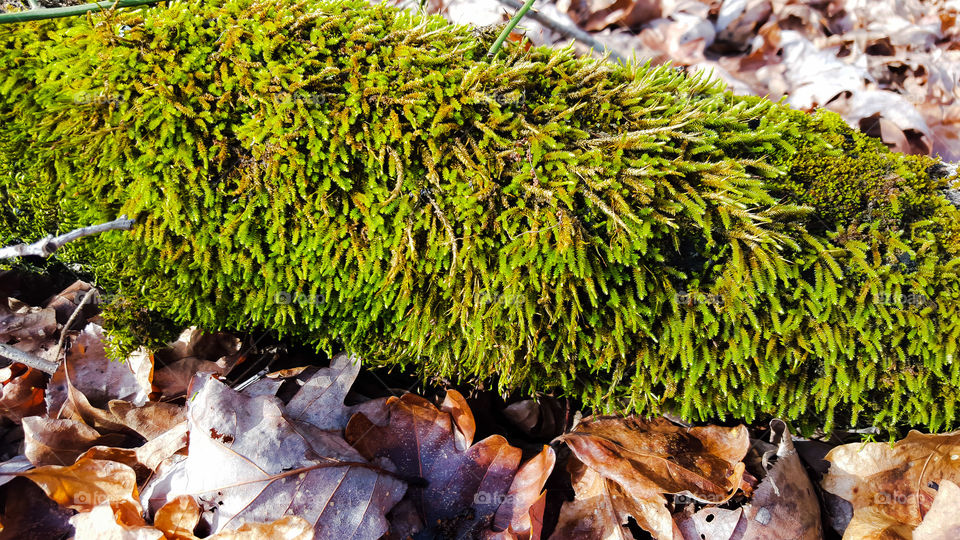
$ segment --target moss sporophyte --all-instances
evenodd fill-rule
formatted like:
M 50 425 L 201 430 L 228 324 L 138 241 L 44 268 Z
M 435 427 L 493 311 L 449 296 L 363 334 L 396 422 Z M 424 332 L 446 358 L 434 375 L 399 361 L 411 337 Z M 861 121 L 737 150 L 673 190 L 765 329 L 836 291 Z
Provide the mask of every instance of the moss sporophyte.
M 59 258 L 80 265 L 142 310 L 209 329 L 267 328 L 328 351 L 346 348 L 372 363 L 404 365 L 428 377 L 497 381 L 503 390 L 561 392 L 600 409 L 651 414 L 671 409 L 686 417 L 752 419 L 770 414 L 809 425 L 907 423 L 939 430 L 955 426 L 960 364 L 952 361 L 960 336 L 958 301 L 958 210 L 941 194 L 948 180 L 935 159 L 897 154 L 823 110 L 809 115 L 761 98 L 734 96 L 718 82 L 670 68 L 577 57 L 571 49 L 529 48 L 507 42 L 494 59 L 486 56 L 493 39 L 435 17 L 362 2 L 218 0 L 7 26 L 0 36 L 0 241 L 26 240 L 127 214 L 138 222 L 131 233 L 110 233 L 65 247 Z M 140 317 L 116 316 L 116 336 Z

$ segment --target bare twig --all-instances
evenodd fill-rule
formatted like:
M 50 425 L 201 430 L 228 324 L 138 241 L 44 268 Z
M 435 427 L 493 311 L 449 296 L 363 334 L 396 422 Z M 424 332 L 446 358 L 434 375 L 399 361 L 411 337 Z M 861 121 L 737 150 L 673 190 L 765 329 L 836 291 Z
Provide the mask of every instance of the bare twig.
M 64 344 L 67 333 L 69 329 L 74 322 L 83 307 L 96 292 L 96 288 L 91 287 L 84 296 L 75 309 L 70 317 L 62 328 L 60 338 L 59 338 L 54 358 L 58 360 Z
M 0 343 L 0 357 L 8 360 L 12 362 L 17 362 L 25 365 L 29 367 L 34 368 L 52 375 L 57 371 L 58 364 L 19 350 L 7 344 Z
M 0 260 L 26 256 L 38 256 L 46 258 L 62 246 L 83 237 L 89 236 L 112 230 L 130 230 L 135 222 L 122 215 L 119 219 L 109 222 L 97 225 L 85 227 L 55 237 L 51 235 L 31 244 L 22 244 L 0 248 Z
M 575 26 L 551 18 L 536 10 L 532 10 L 525 16 L 536 21 L 545 27 L 555 32 L 570 38 L 572 38 L 599 52 L 607 50 L 613 60 L 626 61 L 624 57 L 612 49 L 607 47 L 601 42 L 596 39 L 589 33 Z M 523 7 L 524 3 L 519 0 L 496 0 L 499 2 L 514 9 L 519 9 Z

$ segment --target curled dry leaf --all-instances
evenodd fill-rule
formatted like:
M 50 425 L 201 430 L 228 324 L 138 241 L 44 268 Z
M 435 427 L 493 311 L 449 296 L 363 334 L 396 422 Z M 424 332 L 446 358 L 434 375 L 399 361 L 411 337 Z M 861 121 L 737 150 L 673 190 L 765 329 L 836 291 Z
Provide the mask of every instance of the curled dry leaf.
M 938 494 L 938 487 L 947 482 L 960 483 L 960 432 L 936 435 L 911 431 L 906 438 L 892 446 L 886 443 L 849 444 L 836 447 L 827 454 L 826 459 L 832 465 L 821 482 L 824 489 L 851 502 L 854 514 L 844 534 L 844 539 L 861 538 L 901 537 L 910 539 L 912 530 L 921 524 Z
M 412 394 L 390 398 L 383 403 L 384 411 L 379 425 L 364 413 L 354 414 L 345 431 L 346 439 L 369 460 L 388 459 L 402 476 L 422 479 L 425 485 L 410 485 L 408 498 L 428 533 L 437 534 L 442 530 L 450 534 L 475 534 L 487 529 L 509 492 L 521 458 L 521 450 L 510 446 L 502 436 L 494 435 L 472 446 L 472 412 L 467 418 L 464 399 L 451 389 L 445 403 L 457 413 L 458 424 L 450 413 L 439 409 L 427 400 Z M 458 447 L 463 441 L 469 446 L 462 450 Z M 502 520 L 507 521 L 506 512 Z
M 104 346 L 103 328 L 90 322 L 74 340 L 61 368 L 53 376 L 48 387 L 47 398 L 48 410 L 54 415 L 67 400 L 66 378 L 95 407 L 106 406 L 109 401 L 116 399 L 126 400 L 138 405 L 144 404 L 150 391 L 149 387 L 143 388 L 140 383 L 142 376 L 134 372 L 134 368 L 143 370 L 143 366 L 135 365 L 130 362 L 119 362 L 108 359 Z
M 577 535 L 602 537 L 623 535 L 622 526 L 630 516 L 657 538 L 670 538 L 679 532 L 666 506 L 665 493 L 680 494 L 702 502 L 718 504 L 728 500 L 740 486 L 745 467 L 742 460 L 749 449 L 749 437 L 745 427 L 726 428 L 713 426 L 682 428 L 662 418 L 646 420 L 635 417 L 594 417 L 585 419 L 573 431 L 558 438 L 567 444 L 575 457 L 568 465 L 574 484 L 577 499 L 564 505 L 554 538 L 571 538 Z
M 280 401 L 274 396 L 249 396 L 233 390 L 208 374 L 196 376 L 188 404 L 189 445 L 187 458 L 160 470 L 144 489 L 144 504 L 154 510 L 181 495 L 196 496 L 203 510 L 201 518 L 213 533 L 238 529 L 247 522 L 270 522 L 291 514 L 307 519 L 319 538 L 377 538 L 387 532 L 386 512 L 402 498 L 406 486 L 392 474 L 368 462 L 341 438 L 331 433 L 294 424 L 285 415 Z
M 17 344 L 20 349 L 26 352 L 34 352 L 38 347 L 40 342 L 51 339 L 58 327 L 55 310 L 48 308 L 31 307 L 14 298 L 1 298 L 0 303 L 0 342 L 11 344 Z
M 684 538 L 735 539 L 746 538 L 760 540 L 775 540 L 785 538 L 800 540 L 814 540 L 822 537 L 819 502 L 808 476 L 794 447 L 787 425 L 780 420 L 772 420 L 771 425 L 771 441 L 777 449 L 763 453 L 763 464 L 776 460 L 769 467 L 766 476 L 754 492 L 748 505 L 734 510 L 712 507 L 707 507 L 689 516 L 683 516 L 677 521 Z
M 176 397 L 184 394 L 195 373 L 212 372 L 225 377 L 234 367 L 244 359 L 240 353 L 241 345 L 239 339 L 229 333 L 206 333 L 194 327 L 184 330 L 175 342 L 171 343 L 167 348 L 157 351 L 154 357 L 157 366 L 152 383 L 165 397 Z
M 46 373 L 16 363 L 0 370 L 0 383 L 3 387 L 0 391 L 0 416 L 7 418 L 15 422 L 19 422 L 25 417 L 45 414 L 46 408 L 44 397 L 44 387 L 47 382 Z
M 544 487 L 552 471 L 556 461 L 556 455 L 552 448 L 545 446 L 541 452 L 521 466 L 514 477 L 503 503 L 498 508 L 492 523 L 492 532 L 487 535 L 490 539 L 497 538 L 523 540 L 540 537 L 539 528 L 542 524 L 545 499 Z

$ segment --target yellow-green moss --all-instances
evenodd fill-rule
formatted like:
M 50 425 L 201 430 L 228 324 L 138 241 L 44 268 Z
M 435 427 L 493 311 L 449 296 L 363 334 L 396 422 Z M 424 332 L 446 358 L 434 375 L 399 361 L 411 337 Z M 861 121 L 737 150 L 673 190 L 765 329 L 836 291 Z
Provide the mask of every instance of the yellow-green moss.
M 954 426 L 960 370 L 953 360 L 960 333 L 956 248 L 959 212 L 938 193 L 943 181 L 928 172 L 931 161 L 894 154 L 825 113 L 809 116 L 762 99 L 732 96 L 716 83 L 661 67 L 617 65 L 575 56 L 572 51 L 510 46 L 491 63 L 474 31 L 442 20 L 360 2 L 221 0 L 19 27 L 0 36 L 0 188 L 12 207 L 53 213 L 61 230 L 128 214 L 139 222 L 131 234 L 109 233 L 65 250 L 103 281 L 179 321 L 212 328 L 268 328 L 329 350 L 346 347 L 374 363 L 409 366 L 426 376 L 498 382 L 503 389 L 565 392 L 601 409 L 656 413 L 670 408 L 695 418 L 777 415 L 809 424 L 858 423 Z M 27 227 L 51 227 L 46 218 Z

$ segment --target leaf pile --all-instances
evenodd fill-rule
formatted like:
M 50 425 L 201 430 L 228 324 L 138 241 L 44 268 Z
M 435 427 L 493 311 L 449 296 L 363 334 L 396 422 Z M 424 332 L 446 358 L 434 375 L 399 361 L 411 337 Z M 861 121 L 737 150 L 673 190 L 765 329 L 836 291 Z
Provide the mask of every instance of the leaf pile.
M 554 400 L 519 401 L 503 409 L 512 433 L 528 434 L 517 447 L 499 433 L 477 440 L 478 430 L 487 428 L 461 393 L 451 388 L 439 404 L 411 393 L 368 399 L 351 392 L 361 364 L 345 354 L 335 357 L 328 367 L 307 366 L 275 372 L 235 390 L 224 376 L 243 365 L 248 352 L 235 338 L 189 330 L 167 348 L 152 355 L 140 350 L 123 362 L 108 361 L 102 331 L 93 318 L 82 321 L 82 330 L 67 330 L 61 368 L 49 381 L 16 364 L 8 368 L 4 387 L 17 389 L 9 395 L 40 396 L 9 404 L 2 418 L 10 440 L 22 432 L 21 452 L 0 464 L 1 538 L 239 539 L 244 538 L 471 538 L 508 539 L 632 537 L 638 526 L 658 538 L 684 538 L 759 527 L 757 515 L 767 516 L 770 528 L 789 530 L 798 538 L 819 536 L 819 511 L 816 496 L 792 448 L 786 426 L 778 423 L 779 447 L 767 444 L 772 467 L 747 473 L 749 449 L 766 444 L 750 438 L 746 427 L 682 427 L 662 418 L 587 417 L 565 431 Z M 19 307 L 0 335 L 4 341 L 54 314 L 6 298 Z M 51 321 L 42 327 L 46 341 L 26 341 L 25 348 L 52 349 L 63 327 Z M 183 386 L 179 377 L 157 377 L 166 370 L 186 373 L 185 365 L 197 370 Z M 807 519 L 797 519 L 797 507 L 808 509 Z

